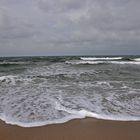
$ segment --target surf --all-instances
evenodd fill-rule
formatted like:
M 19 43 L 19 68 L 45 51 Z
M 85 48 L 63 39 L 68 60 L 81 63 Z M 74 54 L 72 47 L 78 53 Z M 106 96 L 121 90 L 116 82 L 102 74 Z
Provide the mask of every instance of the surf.
M 79 59 L 88 61 L 101 60 L 120 60 L 124 57 L 82 57 Z

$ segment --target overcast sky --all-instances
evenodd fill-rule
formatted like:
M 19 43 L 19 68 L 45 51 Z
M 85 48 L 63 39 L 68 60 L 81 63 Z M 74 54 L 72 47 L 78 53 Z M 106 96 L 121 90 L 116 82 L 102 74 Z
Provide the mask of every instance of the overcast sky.
M 140 0 L 0 0 L 0 56 L 35 55 L 95 55 L 134 54 L 140 54 Z

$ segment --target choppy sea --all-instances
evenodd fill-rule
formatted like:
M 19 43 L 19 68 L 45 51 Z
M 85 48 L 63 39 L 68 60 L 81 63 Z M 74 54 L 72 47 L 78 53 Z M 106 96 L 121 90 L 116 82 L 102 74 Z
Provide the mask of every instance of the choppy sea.
M 131 121 L 140 121 L 140 56 L 70 56 L 62 57 L 1 57 L 0 60 L 0 119 L 10 124 L 18 125 L 24 127 L 28 127 L 41 126 L 49 124 L 62 123 L 66 122 L 72 119 L 90 117 L 108 120 Z

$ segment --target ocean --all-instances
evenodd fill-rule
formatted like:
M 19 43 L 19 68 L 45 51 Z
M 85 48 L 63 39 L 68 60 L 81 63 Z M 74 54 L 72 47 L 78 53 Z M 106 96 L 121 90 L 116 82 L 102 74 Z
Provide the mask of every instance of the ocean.
M 50 124 L 63 123 L 73 119 L 89 117 L 106 120 L 127 121 L 140 121 L 140 56 L 65 56 L 59 57 L 55 56 L 53 57 L 1 57 L 0 60 L 0 119 L 9 124 L 18 125 L 24 127 L 30 127 L 41 126 Z

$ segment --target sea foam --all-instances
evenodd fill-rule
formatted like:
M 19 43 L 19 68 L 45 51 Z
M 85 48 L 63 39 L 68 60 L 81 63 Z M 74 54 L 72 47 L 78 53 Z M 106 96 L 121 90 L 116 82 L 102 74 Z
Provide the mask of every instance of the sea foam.
M 71 114 L 70 115 L 65 117 L 61 119 L 58 119 L 50 121 L 45 121 L 33 122 L 29 122 L 27 123 L 15 120 L 13 118 L 9 118 L 4 115 L 2 115 L 1 114 L 0 119 L 3 121 L 8 124 L 15 125 L 23 127 L 36 127 L 48 125 L 53 124 L 58 124 L 67 122 L 74 119 L 82 119 L 88 117 L 99 119 L 105 120 L 120 121 L 140 121 L 140 118 L 138 117 L 134 117 L 130 116 L 126 117 L 122 116 L 117 117 L 113 115 L 109 115 L 99 114 L 85 110 L 83 109 L 84 110 L 77 111 L 71 110 Z M 70 112 L 68 109 L 67 112 Z

